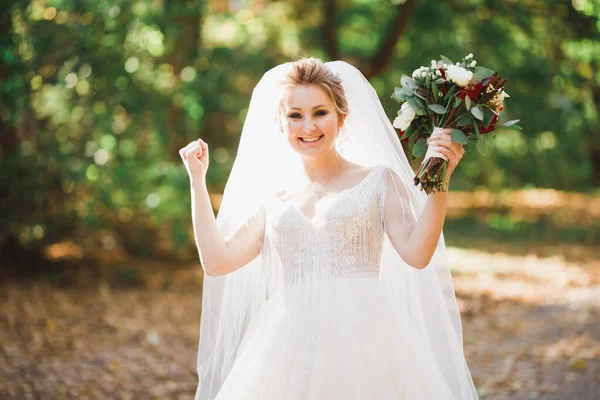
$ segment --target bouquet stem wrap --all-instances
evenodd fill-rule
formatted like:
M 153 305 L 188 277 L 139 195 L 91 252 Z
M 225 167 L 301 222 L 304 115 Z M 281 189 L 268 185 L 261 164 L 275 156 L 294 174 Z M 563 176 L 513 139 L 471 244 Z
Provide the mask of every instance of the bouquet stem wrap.
M 428 147 L 426 154 L 422 163 L 414 178 L 414 182 L 415 186 L 421 185 L 422 188 L 428 195 L 437 191 L 446 191 L 447 189 L 446 175 L 447 165 L 448 165 L 446 156 L 434 150 L 433 147 Z M 439 134 L 442 128 L 438 127 L 434 127 L 432 137 Z

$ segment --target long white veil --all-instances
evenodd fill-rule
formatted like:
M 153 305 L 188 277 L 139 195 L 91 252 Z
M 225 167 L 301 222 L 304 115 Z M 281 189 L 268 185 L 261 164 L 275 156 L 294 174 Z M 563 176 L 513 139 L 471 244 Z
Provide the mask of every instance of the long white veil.
M 386 236 L 382 253 L 380 278 L 390 290 L 398 307 L 408 307 L 410 316 L 420 335 L 429 346 L 448 386 L 456 399 L 478 399 L 477 394 L 464 358 L 461 322 L 448 263 L 444 238 L 441 234 L 434 257 L 426 268 L 418 270 L 409 266 L 401 259 Z M 296 159 L 279 131 L 275 116 L 278 107 L 280 86 L 289 63 L 277 66 L 266 73 L 254 89 L 240 141 L 238 153 L 226 186 L 217 218 L 218 224 L 225 238 L 248 222 L 269 196 L 297 171 Z M 198 366 L 199 384 L 195 400 L 213 400 L 229 373 L 246 330 L 273 290 L 273 266 L 267 254 L 262 254 L 235 272 L 219 277 L 204 276 Z M 385 113 L 374 89 L 356 68 L 344 62 L 336 61 L 325 64 L 340 78 L 350 107 L 338 149 L 343 158 L 367 166 L 382 164 L 391 168 L 401 180 L 409 199 L 402 199 L 406 208 L 418 218 L 426 200 L 426 195 L 412 184 L 414 173 L 409 164 L 396 133 Z

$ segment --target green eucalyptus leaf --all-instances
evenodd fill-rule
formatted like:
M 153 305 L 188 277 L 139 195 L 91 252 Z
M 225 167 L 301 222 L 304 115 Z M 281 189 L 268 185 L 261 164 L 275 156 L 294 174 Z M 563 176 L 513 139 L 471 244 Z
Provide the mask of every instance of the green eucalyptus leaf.
M 443 55 L 440 56 L 440 57 L 444 64 L 445 63 L 449 65 L 454 64 L 451 60 Z
M 451 134 L 451 140 L 455 142 L 463 145 L 467 144 L 467 138 L 464 133 L 460 130 L 456 129 L 452 129 Z
M 421 156 L 425 154 L 427 150 L 427 144 L 426 139 L 422 137 L 416 143 L 412 149 L 412 154 L 415 158 Z
M 490 77 L 496 72 L 492 70 L 485 67 L 476 67 L 474 72 L 476 77 L 476 82 L 481 82 L 482 80 L 490 78 Z
M 405 97 L 412 97 L 414 93 L 412 89 L 411 88 L 407 86 L 403 86 L 402 89 L 402 93 L 403 93 Z
M 522 127 L 521 127 L 517 125 L 510 125 L 512 126 L 508 126 L 507 129 L 512 130 L 518 131 L 522 131 Z
M 411 134 L 409 138 L 409 148 L 412 148 L 417 140 L 419 136 L 419 131 L 415 129 Z
M 404 139 L 409 138 L 410 135 L 414 129 L 414 123 L 411 123 L 407 128 L 402 134 L 400 137 L 400 139 Z
M 436 102 L 439 100 L 439 90 L 437 84 L 434 82 L 432 85 L 432 91 L 433 97 Z
M 479 126 L 478 125 L 478 121 L 477 121 L 473 119 L 472 120 L 473 133 L 478 137 L 480 136 Z
M 486 156 L 487 156 L 488 152 L 487 140 L 486 140 L 482 138 L 479 140 L 477 140 L 476 147 L 478 152 L 483 155 Z
M 458 108 L 463 102 L 461 98 L 457 96 L 456 98 L 455 96 L 454 102 L 452 107 L 454 108 Z
M 496 115 L 492 112 L 484 112 L 483 126 L 487 128 L 488 127 L 490 126 L 492 121 L 495 116 Z
M 466 110 L 470 110 L 471 108 L 472 103 L 470 97 L 467 95 L 464 100 L 466 108 L 468 109 Z
M 401 84 L 404 86 L 408 86 L 414 89 L 418 87 L 418 85 L 416 81 L 405 75 L 403 75 L 401 79 Z
M 392 98 L 393 98 L 398 101 L 401 102 L 405 101 L 405 97 L 406 97 L 404 93 L 403 88 L 399 87 L 396 87 L 392 96 Z
M 419 97 L 414 97 L 414 98 L 416 102 L 420 107 L 425 108 L 427 107 L 427 102 Z
M 472 115 L 481 121 L 483 121 L 483 114 L 481 110 L 477 107 L 473 107 L 470 111 Z
M 458 89 L 458 86 L 454 85 L 453 85 L 444 96 L 444 102 L 447 102 L 455 93 Z
M 507 122 L 503 124 L 503 126 L 508 127 L 513 125 L 520 121 L 520 119 L 515 119 L 517 120 L 513 120 L 507 121 Z
M 470 126 L 472 123 L 472 119 L 467 115 L 463 115 L 457 119 L 456 125 L 461 127 Z
M 415 97 L 410 96 L 412 97 L 408 97 L 407 100 L 408 103 L 413 110 L 417 110 L 418 109 L 418 105 L 415 98 Z
M 437 104 L 431 104 L 427 107 L 436 113 L 441 115 L 446 114 L 447 111 L 446 108 L 441 105 Z
M 433 129 L 433 124 L 431 120 L 432 119 L 427 118 L 420 126 L 419 124 L 419 130 L 424 133 L 423 134 L 424 137 L 428 137 L 431 136 Z

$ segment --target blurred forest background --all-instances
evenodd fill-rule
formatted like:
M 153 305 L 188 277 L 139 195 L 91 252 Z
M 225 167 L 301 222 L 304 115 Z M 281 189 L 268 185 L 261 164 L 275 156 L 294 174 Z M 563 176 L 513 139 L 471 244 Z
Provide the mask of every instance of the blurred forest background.
M 472 51 L 478 64 L 493 68 L 509 79 L 503 120 L 521 119 L 522 131 L 505 130 L 465 156 L 453 177 L 445 234 L 465 325 L 465 349 L 483 398 L 592 398 L 600 389 L 599 317 L 600 163 L 600 0 L 18 0 L 0 2 L 0 269 L 3 279 L 0 289 L 0 396 L 8 398 L 190 398 L 195 386 L 194 370 L 202 275 L 191 233 L 189 182 L 177 150 L 192 140 L 202 137 L 211 147 L 211 165 L 207 176 L 215 210 L 236 154 L 237 145 L 253 87 L 267 69 L 303 55 L 346 60 L 359 68 L 375 87 L 391 120 L 399 107 L 389 98 L 401 77 L 442 54 L 456 60 Z

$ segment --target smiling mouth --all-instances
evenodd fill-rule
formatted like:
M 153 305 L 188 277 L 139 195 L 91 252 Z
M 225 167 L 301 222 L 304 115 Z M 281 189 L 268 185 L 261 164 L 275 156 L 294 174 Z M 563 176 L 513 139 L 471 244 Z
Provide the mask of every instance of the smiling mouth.
M 312 143 L 317 141 L 321 139 L 324 135 L 320 135 L 320 136 L 308 138 L 299 137 L 299 140 L 306 143 Z

